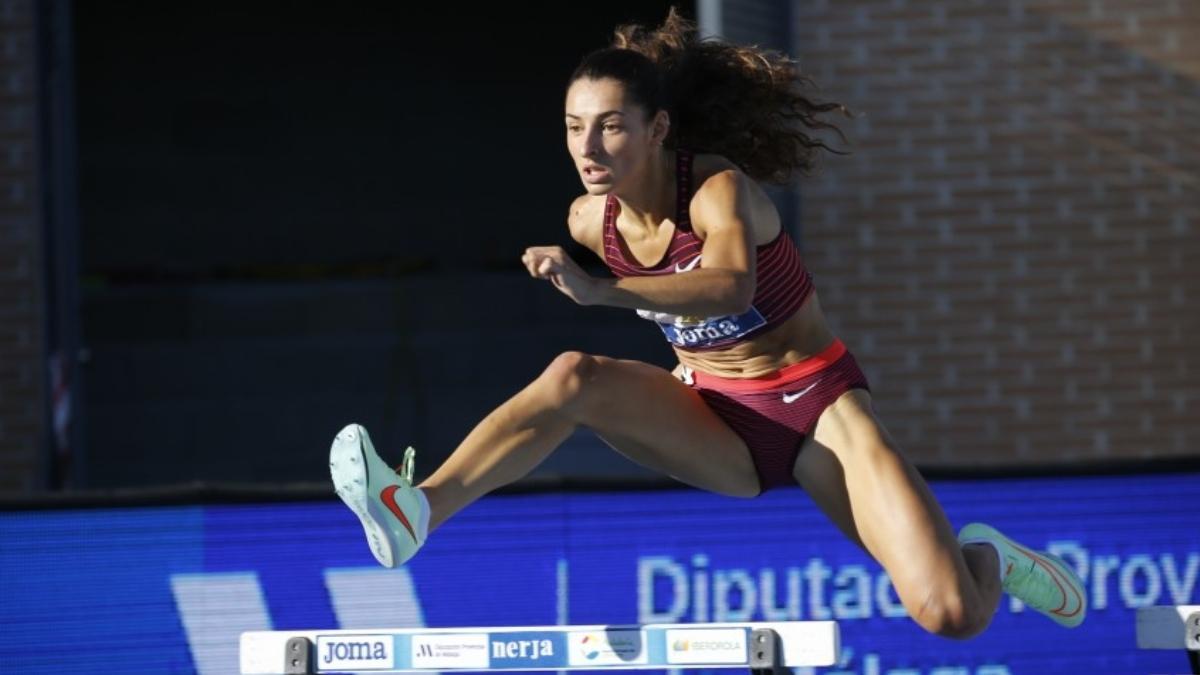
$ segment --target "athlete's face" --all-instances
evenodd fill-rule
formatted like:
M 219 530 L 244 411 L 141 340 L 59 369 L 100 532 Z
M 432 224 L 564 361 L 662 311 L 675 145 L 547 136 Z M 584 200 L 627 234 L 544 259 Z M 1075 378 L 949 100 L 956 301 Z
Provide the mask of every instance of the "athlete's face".
M 583 78 L 572 83 L 567 92 L 565 111 L 567 145 L 585 188 L 591 195 L 606 194 L 620 188 L 625 180 L 638 175 L 652 153 L 658 150 L 667 131 L 667 115 L 660 110 L 655 116 L 648 116 L 645 108 L 629 97 L 623 84 L 616 80 Z

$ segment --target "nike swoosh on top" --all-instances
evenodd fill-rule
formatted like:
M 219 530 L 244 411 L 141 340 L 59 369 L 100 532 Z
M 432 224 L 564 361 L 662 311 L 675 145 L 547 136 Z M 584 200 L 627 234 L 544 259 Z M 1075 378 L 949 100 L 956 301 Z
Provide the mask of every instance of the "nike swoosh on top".
M 676 274 L 690 271 L 696 267 L 700 262 L 702 256 L 697 256 L 690 261 L 689 261 L 686 266 L 682 266 L 678 262 L 675 267 Z
M 782 397 L 784 403 L 788 404 L 792 403 L 807 393 L 820 383 L 820 380 L 800 391 L 790 394 L 785 392 Z
M 398 519 L 416 543 L 418 543 L 413 527 L 403 512 L 395 501 L 395 493 L 400 487 L 396 485 L 389 485 L 382 490 L 380 494 L 380 498 L 383 503 Z

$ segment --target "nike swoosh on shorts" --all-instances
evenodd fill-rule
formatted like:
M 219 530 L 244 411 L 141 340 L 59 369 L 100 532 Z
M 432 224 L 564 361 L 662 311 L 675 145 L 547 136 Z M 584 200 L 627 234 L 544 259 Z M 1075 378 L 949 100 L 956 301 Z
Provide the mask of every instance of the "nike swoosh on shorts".
M 784 403 L 788 404 L 792 403 L 800 398 L 817 386 L 821 382 L 818 381 L 798 392 L 792 393 L 790 394 L 785 392 L 782 397 Z

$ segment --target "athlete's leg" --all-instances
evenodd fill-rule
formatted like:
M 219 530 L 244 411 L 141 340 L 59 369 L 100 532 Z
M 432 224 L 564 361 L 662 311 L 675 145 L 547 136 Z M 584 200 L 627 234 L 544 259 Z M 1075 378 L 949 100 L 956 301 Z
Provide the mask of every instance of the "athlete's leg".
M 978 634 L 989 624 L 1001 594 L 997 554 L 986 544 L 960 547 L 948 521 L 923 479 L 901 454 L 872 411 L 869 392 L 852 389 L 824 411 L 796 461 L 795 477 L 820 507 L 842 531 L 865 548 L 886 569 L 909 615 L 928 631 L 948 637 L 963 638 Z
M 538 378 L 482 420 L 439 469 L 420 485 L 431 505 L 431 529 L 486 493 L 525 476 L 579 427 L 588 427 L 633 461 L 703 489 L 732 496 L 753 496 L 759 493 L 758 479 L 747 446 L 693 391 L 665 370 L 645 363 L 568 352 L 558 356 Z

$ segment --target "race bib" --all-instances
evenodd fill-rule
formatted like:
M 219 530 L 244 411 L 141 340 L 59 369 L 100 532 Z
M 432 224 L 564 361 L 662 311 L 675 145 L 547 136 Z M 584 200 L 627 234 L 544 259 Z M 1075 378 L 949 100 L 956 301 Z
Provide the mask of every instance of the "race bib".
M 766 325 L 766 320 L 756 308 L 752 307 L 745 313 L 737 316 L 703 317 L 665 316 L 655 320 L 669 343 L 677 346 L 691 348 L 705 348 L 725 346 L 737 341 L 756 329 Z

